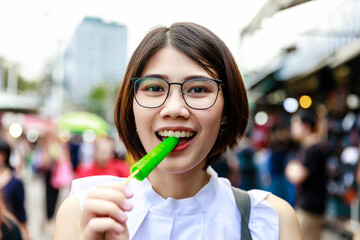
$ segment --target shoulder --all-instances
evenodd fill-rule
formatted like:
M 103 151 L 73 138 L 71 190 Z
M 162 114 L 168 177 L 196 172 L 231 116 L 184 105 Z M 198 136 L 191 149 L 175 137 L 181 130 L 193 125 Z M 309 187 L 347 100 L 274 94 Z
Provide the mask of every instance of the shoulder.
M 80 206 L 78 201 L 76 197 L 77 196 L 72 195 L 70 196 L 68 196 L 61 204 L 59 208 L 57 217 L 60 217 L 65 216 L 61 214 L 67 214 L 68 212 L 73 213 L 79 212 L 80 214 Z
M 24 189 L 24 184 L 22 180 L 14 175 L 12 175 L 10 180 L 6 186 L 8 188 L 12 189 L 16 192 L 22 189 Z
M 23 185 L 23 181 L 18 177 L 14 175 L 12 175 L 10 182 L 17 185 Z
M 80 220 L 81 214 L 80 205 L 76 196 L 72 195 L 71 195 L 64 200 L 60 206 L 58 211 L 57 212 L 55 226 L 54 239 L 74 239 L 77 234 L 77 228 Z
M 309 155 L 322 155 L 320 156 L 324 155 L 325 157 L 325 152 L 324 147 L 319 143 L 317 143 L 307 148 L 306 154 Z
M 294 210 L 286 201 L 272 194 L 269 194 L 266 198 L 267 202 L 273 207 L 277 214 L 279 219 L 279 239 L 301 239 L 300 227 L 299 224 L 298 219 Z
M 267 197 L 272 194 L 266 191 L 254 189 L 249 191 L 248 192 L 250 196 L 251 202 L 251 206 L 249 224 L 249 228 L 254 240 L 255 239 L 279 239 L 279 220 L 278 215 L 275 209 L 267 200 Z

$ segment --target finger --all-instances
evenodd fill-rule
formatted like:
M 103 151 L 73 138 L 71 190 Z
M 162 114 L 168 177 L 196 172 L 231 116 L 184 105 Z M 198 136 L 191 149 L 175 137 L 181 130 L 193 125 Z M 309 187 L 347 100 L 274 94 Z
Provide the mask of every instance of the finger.
M 128 188 L 121 182 L 111 181 L 113 182 L 100 183 L 102 184 L 97 185 L 97 188 L 109 188 L 118 190 L 122 192 L 127 198 L 131 198 L 133 196 L 133 192 Z
M 105 239 L 108 240 L 128 240 L 129 238 L 129 234 L 127 233 L 118 234 L 111 232 L 106 232 Z
M 87 224 L 92 218 L 99 217 L 110 217 L 120 223 L 124 223 L 127 219 L 127 217 L 126 213 L 122 210 L 114 203 L 109 201 L 98 199 L 86 199 L 84 205 L 82 222 L 83 226 Z
M 84 230 L 84 239 L 91 239 L 96 235 L 104 233 L 104 232 L 113 233 L 117 235 L 119 234 L 126 233 L 127 231 L 126 226 L 118 223 L 114 219 L 106 217 L 103 217 L 99 218 L 93 218 L 89 221 Z
M 89 193 L 88 198 L 91 199 L 96 199 L 109 201 L 114 203 L 118 206 L 124 211 L 128 211 L 132 210 L 133 206 L 132 204 L 126 197 L 123 193 L 117 190 L 115 190 L 111 188 L 97 188 Z

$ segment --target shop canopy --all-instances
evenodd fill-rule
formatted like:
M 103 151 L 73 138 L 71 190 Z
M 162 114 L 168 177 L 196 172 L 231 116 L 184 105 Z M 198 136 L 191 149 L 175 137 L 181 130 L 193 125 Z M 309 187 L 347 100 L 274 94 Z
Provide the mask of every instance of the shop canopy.
M 26 112 L 36 112 L 37 110 L 40 106 L 41 102 L 39 98 L 34 96 L 29 97 L 31 96 L 18 95 L 2 91 L 0 91 L 0 111 L 5 111 Z
M 59 130 L 67 130 L 74 133 L 81 134 L 87 130 L 93 130 L 96 134 L 101 135 L 107 135 L 109 131 L 109 125 L 104 119 L 97 115 L 93 113 L 80 111 L 69 112 L 64 114 L 59 118 L 57 123 Z
M 291 51 L 283 51 L 283 53 L 272 58 L 271 62 L 261 69 L 254 73 L 250 72 L 247 86 L 249 90 L 254 87 L 269 75 L 273 74 L 278 81 L 285 81 L 303 78 L 318 70 L 328 66 L 332 68 L 348 61 L 360 55 L 360 1 L 346 0 L 337 2 L 336 9 L 323 18 L 305 31 L 298 34 L 291 47 Z M 306 10 L 313 5 L 315 6 L 320 15 L 323 9 L 319 8 L 320 4 L 315 4 L 318 1 L 314 1 L 314 4 L 307 4 L 307 8 L 302 8 Z M 284 46 L 284 49 L 290 49 L 290 46 Z M 326 0 L 321 2 L 326 4 Z M 302 16 L 306 15 L 305 11 Z M 257 74 L 261 72 L 264 74 Z

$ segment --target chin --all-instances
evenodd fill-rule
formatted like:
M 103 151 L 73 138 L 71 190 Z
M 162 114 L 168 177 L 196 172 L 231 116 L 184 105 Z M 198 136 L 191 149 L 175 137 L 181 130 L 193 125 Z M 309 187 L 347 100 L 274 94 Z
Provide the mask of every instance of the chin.
M 159 170 L 165 173 L 172 174 L 181 174 L 189 172 L 197 168 L 201 167 L 201 169 L 203 168 L 204 164 L 201 163 L 203 162 L 200 162 L 196 164 L 187 164 L 183 162 L 179 162 L 179 164 L 174 163 L 162 162 L 158 167 Z

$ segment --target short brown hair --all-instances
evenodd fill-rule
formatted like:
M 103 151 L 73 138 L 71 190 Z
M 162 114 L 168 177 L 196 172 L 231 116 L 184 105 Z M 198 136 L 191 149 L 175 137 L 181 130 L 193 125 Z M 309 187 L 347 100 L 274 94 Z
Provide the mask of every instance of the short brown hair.
M 198 64 L 214 78 L 222 80 L 224 84 L 222 88 L 224 93 L 224 112 L 226 123 L 217 140 L 207 157 L 207 166 L 216 161 L 219 157 L 228 147 L 232 148 L 236 145 L 246 130 L 248 119 L 249 110 L 246 92 L 239 69 L 231 53 L 222 40 L 209 30 L 197 24 L 184 22 L 174 24 L 169 27 L 156 27 L 147 34 L 134 52 L 130 60 L 116 100 L 114 117 L 116 126 L 120 136 L 129 152 L 133 156 L 135 160 L 139 160 L 146 152 L 136 133 L 136 130 L 132 105 L 134 97 L 130 80 L 132 78 L 140 76 L 148 60 L 159 50 L 167 46 L 171 46 L 190 58 Z

